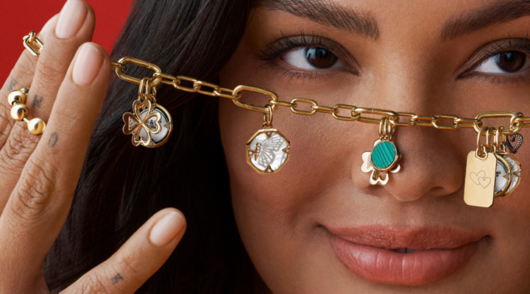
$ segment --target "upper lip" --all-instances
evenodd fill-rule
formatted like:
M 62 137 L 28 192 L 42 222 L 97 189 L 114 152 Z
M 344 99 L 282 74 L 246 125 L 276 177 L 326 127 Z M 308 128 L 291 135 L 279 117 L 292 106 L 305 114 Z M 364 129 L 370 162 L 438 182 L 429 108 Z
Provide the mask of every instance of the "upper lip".
M 479 230 L 471 230 L 453 227 L 431 227 L 409 228 L 403 228 L 391 226 L 373 225 L 353 227 L 342 227 L 332 228 L 326 227 L 331 233 L 347 241 L 358 244 L 388 249 L 406 248 L 416 250 L 439 249 L 451 249 L 456 248 L 478 241 L 487 235 Z

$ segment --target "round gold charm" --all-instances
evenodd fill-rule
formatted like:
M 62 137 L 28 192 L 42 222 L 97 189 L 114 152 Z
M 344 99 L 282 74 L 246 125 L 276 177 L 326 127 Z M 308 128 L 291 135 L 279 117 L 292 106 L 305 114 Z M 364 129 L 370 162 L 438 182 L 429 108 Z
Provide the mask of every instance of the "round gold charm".
M 151 148 L 155 148 L 160 146 L 166 143 L 169 138 L 172 131 L 173 127 L 172 119 L 168 111 L 163 107 L 157 104 L 153 110 L 153 112 L 161 114 L 160 122 L 159 120 L 160 127 L 160 131 L 157 133 L 151 133 L 151 143 L 145 147 Z M 156 121 L 155 117 L 151 116 L 151 118 L 146 121 L 146 125 L 147 125 L 151 128 L 156 128 Z M 141 129 L 140 136 L 145 137 L 147 136 L 145 129 Z M 141 112 L 142 119 L 147 115 L 147 109 Z
M 247 162 L 259 173 L 264 174 L 276 172 L 282 168 L 288 160 L 290 155 L 290 143 L 277 129 L 261 129 L 254 134 L 249 140 L 246 145 L 246 154 Z
M 510 186 L 512 179 L 512 175 L 511 168 L 509 164 L 502 155 L 495 154 L 497 162 L 496 167 L 495 188 L 494 192 L 495 197 L 504 196 L 506 192 Z
M 167 142 L 171 134 L 173 127 L 172 119 L 170 113 L 163 107 L 155 103 L 152 103 L 148 100 L 141 101 L 137 100 L 133 102 L 133 113 L 126 113 L 122 116 L 125 123 L 123 130 L 124 134 L 128 135 L 132 135 L 132 143 L 135 147 L 141 145 L 148 148 L 155 148 L 160 146 Z
M 503 155 L 496 154 L 497 164 L 496 168 L 495 191 L 495 197 L 499 197 L 506 196 L 512 193 L 519 184 L 520 182 L 521 171 L 521 167 L 520 163 L 508 154 L 501 154 Z

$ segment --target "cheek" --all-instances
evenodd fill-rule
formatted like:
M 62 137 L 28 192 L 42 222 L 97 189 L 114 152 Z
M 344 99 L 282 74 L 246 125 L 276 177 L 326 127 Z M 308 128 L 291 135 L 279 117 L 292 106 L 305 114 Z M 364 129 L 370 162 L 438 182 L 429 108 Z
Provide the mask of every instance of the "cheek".
M 223 98 L 220 102 L 220 124 L 222 141 L 230 175 L 234 207 L 237 211 L 236 203 L 240 204 L 251 219 L 270 218 L 270 223 L 290 224 L 285 227 L 293 227 L 303 216 L 307 219 L 307 210 L 314 205 L 317 195 L 323 194 L 325 190 L 338 184 L 351 183 L 352 169 L 356 167 L 360 169 L 362 148 L 369 148 L 377 136 L 371 133 L 371 139 L 360 145 L 361 137 L 370 135 L 354 127 L 350 124 L 338 124 L 330 117 L 323 115 L 310 117 L 295 115 L 287 108 L 278 108 L 273 114 L 273 127 L 281 132 L 291 144 L 291 156 L 281 170 L 272 174 L 259 174 L 246 162 L 246 143 L 262 126 L 263 114 L 237 107 L 229 100 Z
M 353 135 L 352 124 L 337 124 L 332 118 L 325 116 L 316 116 L 310 117 L 293 115 L 289 109 L 280 108 L 274 112 L 273 126 L 281 132 L 291 143 L 291 155 L 289 160 L 279 172 L 272 174 L 258 174 L 246 161 L 246 143 L 256 131 L 262 128 L 263 114 L 239 108 L 230 101 L 223 98 L 219 105 L 221 136 L 230 176 L 232 201 L 236 221 L 243 243 L 257 270 L 270 286 L 282 288 L 301 279 L 297 278 L 287 279 L 294 273 L 300 272 L 309 256 L 321 265 L 332 263 L 326 268 L 333 268 L 334 257 L 329 250 L 322 250 L 328 245 L 319 224 L 322 208 L 331 206 L 329 197 L 322 197 L 329 190 L 337 190 L 339 186 L 346 191 L 351 191 L 352 185 L 351 177 L 353 168 L 361 169 L 361 150 L 351 152 L 355 141 L 359 142 L 363 132 Z M 371 146 L 371 141 L 365 145 Z

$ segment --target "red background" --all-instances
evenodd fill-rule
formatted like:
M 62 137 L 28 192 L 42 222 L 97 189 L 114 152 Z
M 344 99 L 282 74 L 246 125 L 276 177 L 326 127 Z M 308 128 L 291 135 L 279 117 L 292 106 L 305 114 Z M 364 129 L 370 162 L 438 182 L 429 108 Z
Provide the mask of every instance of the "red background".
M 0 0 L 0 86 L 3 85 L 13 67 L 24 49 L 22 38 L 33 30 L 38 33 L 47 21 L 61 10 L 66 1 L 60 0 Z M 84 0 L 91 5 L 95 12 L 96 16 L 96 27 L 94 35 L 93 42 L 100 44 L 110 53 L 114 43 L 128 15 L 132 0 Z

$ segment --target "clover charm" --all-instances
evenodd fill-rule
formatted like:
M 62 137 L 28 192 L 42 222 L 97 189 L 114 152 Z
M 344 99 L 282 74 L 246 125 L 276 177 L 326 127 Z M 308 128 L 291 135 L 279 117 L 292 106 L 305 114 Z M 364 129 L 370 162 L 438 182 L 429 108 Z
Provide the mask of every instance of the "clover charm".
M 361 167 L 362 172 L 367 173 L 371 172 L 370 183 L 372 185 L 380 184 L 385 186 L 389 180 L 389 173 L 396 173 L 400 171 L 402 167 L 398 163 L 401 158 L 402 157 L 394 143 L 390 141 L 378 139 L 374 143 L 374 148 L 372 152 L 364 152 L 362 155 L 363 163 Z M 379 174 L 385 174 L 384 180 Z
M 125 113 L 122 118 L 125 124 L 123 127 L 123 133 L 127 135 L 132 135 L 132 143 L 135 147 L 141 145 L 145 147 L 152 148 L 158 147 L 166 142 L 170 135 L 173 127 L 171 117 L 168 111 L 159 105 L 148 100 L 137 100 L 133 102 L 133 113 Z

